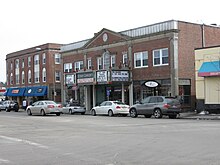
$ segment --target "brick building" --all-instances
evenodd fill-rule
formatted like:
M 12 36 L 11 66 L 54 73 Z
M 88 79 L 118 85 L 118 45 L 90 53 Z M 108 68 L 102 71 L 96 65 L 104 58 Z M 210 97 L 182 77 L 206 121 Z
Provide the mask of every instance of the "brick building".
M 29 101 L 33 101 L 41 99 L 50 99 L 59 102 L 61 101 L 61 56 L 59 52 L 60 50 L 61 44 L 46 43 L 48 44 L 45 44 L 26 49 L 11 53 L 6 55 L 6 68 L 7 76 L 6 74 L 7 84 L 7 89 L 6 96 L 10 99 L 17 100 L 21 106 L 23 100 L 25 99 Z
M 178 97 L 182 102 L 185 107 L 191 108 L 195 108 L 195 82 L 194 49 L 200 47 L 218 45 L 220 44 L 220 27 L 212 26 L 201 24 L 197 24 L 180 21 L 171 20 L 120 32 L 115 32 L 107 29 L 103 29 L 99 32 L 95 34 L 93 38 L 65 45 L 61 47 L 61 53 L 63 57 L 64 80 L 62 94 L 64 102 L 71 97 L 86 105 L 87 110 L 99 103 L 105 100 L 121 100 L 126 103 L 131 105 L 149 95 L 161 95 Z

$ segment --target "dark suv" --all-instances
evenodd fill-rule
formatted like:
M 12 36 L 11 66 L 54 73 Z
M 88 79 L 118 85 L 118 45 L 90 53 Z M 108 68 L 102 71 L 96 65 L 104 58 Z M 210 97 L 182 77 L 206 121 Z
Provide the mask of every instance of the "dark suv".
M 171 118 L 176 118 L 177 116 L 181 111 L 181 106 L 180 101 L 172 97 L 158 96 L 149 96 L 141 101 L 141 102 L 130 107 L 130 116 L 133 117 L 133 118 L 138 116 L 139 115 L 143 115 L 147 118 L 150 118 L 153 114 L 155 118 L 162 118 L 163 115 L 168 115 L 170 119 Z

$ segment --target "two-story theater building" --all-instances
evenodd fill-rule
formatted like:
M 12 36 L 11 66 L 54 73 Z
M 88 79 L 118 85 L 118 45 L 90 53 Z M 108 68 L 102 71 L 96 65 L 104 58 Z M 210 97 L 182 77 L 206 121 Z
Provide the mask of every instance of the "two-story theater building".
M 182 102 L 185 107 L 194 108 L 195 104 L 195 88 L 194 49 L 199 47 L 215 45 L 220 43 L 220 28 L 218 27 L 172 20 L 119 32 L 115 32 L 107 29 L 103 29 L 94 35 L 94 37 L 89 39 L 65 45 L 61 47 L 61 52 L 63 59 L 64 78 L 62 88 L 63 102 L 71 98 L 77 100 L 86 105 L 87 110 L 105 100 L 120 100 L 130 105 L 134 104 L 137 101 L 151 95 L 161 95 L 178 97 Z

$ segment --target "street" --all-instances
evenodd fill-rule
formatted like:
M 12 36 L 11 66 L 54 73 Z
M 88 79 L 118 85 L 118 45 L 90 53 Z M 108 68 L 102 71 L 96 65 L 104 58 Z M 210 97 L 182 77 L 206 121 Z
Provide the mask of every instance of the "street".
M 138 117 L 139 118 L 121 117 L 95 116 L 85 115 L 66 115 L 56 116 L 52 115 L 44 116 L 27 116 L 26 112 L 10 112 L 0 111 L 0 165 L 93 165 L 178 165 L 220 165 L 220 159 L 219 155 L 220 151 L 220 145 L 219 141 L 220 137 L 220 122 L 217 120 L 201 120 L 171 119 L 165 118 L 161 119 Z

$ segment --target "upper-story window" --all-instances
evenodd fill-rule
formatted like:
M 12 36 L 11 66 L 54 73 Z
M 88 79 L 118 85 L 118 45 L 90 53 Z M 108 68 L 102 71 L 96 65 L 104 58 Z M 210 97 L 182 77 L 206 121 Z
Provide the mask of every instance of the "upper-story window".
M 16 84 L 19 84 L 19 76 L 20 78 L 19 71 L 19 59 L 16 59 L 15 62 L 15 78 Z
M 73 72 L 72 71 L 72 63 L 65 63 L 64 66 L 64 72 L 67 73 Z
M 10 70 L 13 70 L 13 63 L 11 61 L 10 66 Z
M 46 82 L 46 68 L 43 68 L 42 73 L 42 81 L 45 82 Z
M 111 55 L 111 67 L 115 67 L 116 65 L 116 56 L 115 55 Z
M 60 64 L 61 56 L 60 54 L 56 53 L 54 56 L 55 60 L 55 64 Z
M 25 73 L 26 72 L 22 71 L 22 84 L 26 83 L 25 82 Z
M 16 59 L 15 62 L 15 69 L 19 68 L 19 59 Z
M 123 64 L 124 66 L 128 66 L 128 57 L 127 53 L 124 53 L 123 56 Z
M 35 55 L 34 58 L 34 65 L 39 65 L 39 55 Z
M 92 63 L 90 62 L 92 62 L 90 57 L 89 59 L 88 57 L 87 62 L 87 69 L 92 69 Z
M 168 48 L 163 48 L 165 49 L 161 49 L 153 50 L 153 66 L 155 66 L 168 65 L 169 62 L 168 59 L 169 61 L 168 56 Z
M 56 82 L 60 82 L 61 76 L 61 72 L 59 71 L 55 71 L 55 80 Z
M 31 56 L 29 56 L 28 59 L 28 67 L 31 67 Z
M 98 57 L 97 60 L 97 64 L 98 70 L 102 70 L 103 68 L 103 58 L 102 57 Z
M 28 83 L 31 84 L 32 80 L 31 79 L 32 75 L 31 77 L 31 70 L 28 70 Z
M 35 55 L 34 58 L 34 81 L 35 83 L 39 83 L 40 79 L 39 81 L 40 77 L 40 72 L 39 59 L 39 55 Z
M 10 76 L 10 85 L 13 85 L 13 73 L 11 73 Z
M 79 62 L 75 62 L 75 71 L 82 70 L 83 68 L 83 61 L 77 61 Z
M 44 52 L 42 55 L 42 64 L 46 64 L 46 54 Z
M 22 59 L 22 68 L 24 68 L 24 59 Z
M 148 65 L 148 52 L 146 51 L 142 51 L 144 52 L 138 52 L 134 53 L 134 67 L 136 68 L 147 67 Z

